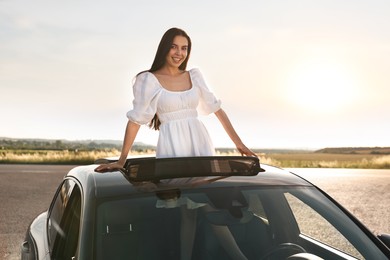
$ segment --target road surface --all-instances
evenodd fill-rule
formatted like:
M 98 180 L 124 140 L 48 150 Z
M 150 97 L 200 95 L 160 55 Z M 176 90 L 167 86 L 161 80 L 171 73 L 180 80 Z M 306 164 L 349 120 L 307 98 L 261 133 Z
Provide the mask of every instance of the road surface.
M 35 216 L 47 209 L 56 190 L 63 177 L 73 166 L 30 165 L 0 165 L 0 252 L 0 259 L 9 260 L 20 259 L 20 245 L 24 238 L 24 235 L 29 224 Z

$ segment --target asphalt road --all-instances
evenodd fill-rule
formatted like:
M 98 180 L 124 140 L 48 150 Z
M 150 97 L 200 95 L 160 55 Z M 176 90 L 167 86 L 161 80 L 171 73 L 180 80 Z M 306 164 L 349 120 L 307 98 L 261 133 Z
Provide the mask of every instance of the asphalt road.
M 24 235 L 29 224 L 35 216 L 47 209 L 56 190 L 63 177 L 73 166 L 29 165 L 0 165 L 0 259 L 9 260 L 20 259 L 20 246 L 24 238 Z

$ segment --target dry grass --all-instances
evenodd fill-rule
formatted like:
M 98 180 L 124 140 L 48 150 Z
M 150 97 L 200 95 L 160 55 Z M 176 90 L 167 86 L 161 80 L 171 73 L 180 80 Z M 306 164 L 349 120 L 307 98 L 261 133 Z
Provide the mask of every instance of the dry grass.
M 369 169 L 390 169 L 390 155 L 357 154 L 339 154 L 317 153 L 299 153 L 295 154 L 274 154 L 260 155 L 260 160 L 265 163 L 281 167 L 302 168 L 346 168 Z
M 348 168 L 371 169 L 390 169 L 390 155 L 360 154 L 340 154 L 318 153 L 282 153 L 278 154 L 258 154 L 262 163 L 287 168 Z M 88 164 L 92 163 L 99 158 L 114 157 L 120 155 L 120 151 L 116 149 L 110 149 L 108 150 L 82 151 L 54 150 L 4 150 L 0 151 L 0 163 L 21 163 L 64 164 Z M 146 152 L 139 152 L 133 151 L 131 155 L 149 154 L 155 152 L 151 150 Z M 237 153 L 221 153 L 217 152 L 217 155 L 240 155 Z
M 118 156 L 120 153 L 117 149 L 111 149 L 113 150 L 97 151 L 74 151 L 62 150 L 58 151 L 48 150 L 7 150 L 0 152 L 0 163 L 17 163 L 50 164 L 92 164 L 96 159 L 101 158 L 116 156 Z

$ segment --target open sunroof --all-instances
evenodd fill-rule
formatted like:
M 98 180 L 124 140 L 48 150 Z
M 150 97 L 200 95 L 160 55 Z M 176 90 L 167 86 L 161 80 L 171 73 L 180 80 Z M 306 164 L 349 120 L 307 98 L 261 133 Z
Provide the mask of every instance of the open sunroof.
M 163 179 L 195 177 L 214 176 L 253 176 L 264 170 L 261 169 L 259 159 L 256 157 L 230 156 L 211 156 L 207 157 L 187 157 L 165 158 L 157 158 L 151 157 L 131 159 L 127 160 L 125 167 L 126 171 L 124 173 L 129 180 L 136 181 L 154 181 Z

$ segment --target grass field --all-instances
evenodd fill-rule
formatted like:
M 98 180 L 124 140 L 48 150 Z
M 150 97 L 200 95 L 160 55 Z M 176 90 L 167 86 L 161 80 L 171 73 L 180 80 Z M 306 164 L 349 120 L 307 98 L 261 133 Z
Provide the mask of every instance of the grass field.
M 281 167 L 300 168 L 348 168 L 371 169 L 390 169 L 390 155 L 372 154 L 363 154 L 359 153 L 353 154 L 345 154 L 323 153 L 305 152 L 303 153 L 275 153 L 259 154 L 261 162 L 272 165 Z M 119 156 L 120 151 L 116 149 L 108 149 L 104 150 L 85 151 L 53 150 L 0 150 L 0 163 L 20 163 L 43 164 L 92 164 L 96 159 L 110 157 Z M 148 152 L 132 152 L 131 155 L 150 154 L 155 152 L 151 150 Z M 217 153 L 217 155 L 238 155 L 235 153 Z
M 348 168 L 371 169 L 390 169 L 390 155 L 359 154 L 340 154 L 318 153 L 294 153 L 290 154 L 269 154 L 260 156 L 261 162 L 281 167 L 304 168 Z

